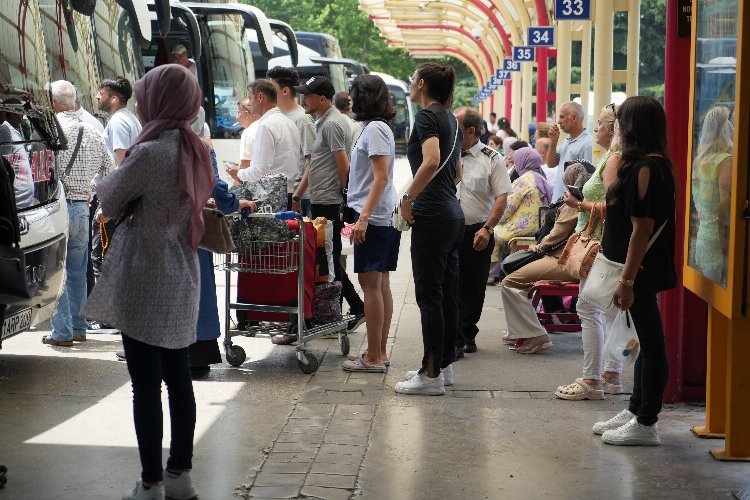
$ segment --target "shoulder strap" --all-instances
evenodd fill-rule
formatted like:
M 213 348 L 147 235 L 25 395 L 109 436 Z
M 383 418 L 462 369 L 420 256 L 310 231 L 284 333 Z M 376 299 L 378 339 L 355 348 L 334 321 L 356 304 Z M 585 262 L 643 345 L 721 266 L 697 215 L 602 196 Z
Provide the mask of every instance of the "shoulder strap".
M 659 236 L 667 224 L 668 220 L 668 217 L 662 225 L 650 239 L 647 246 L 646 251 L 647 253 L 648 251 Z
M 456 119 L 456 132 L 454 138 L 453 144 L 450 152 L 445 160 L 435 172 L 430 180 L 434 179 L 445 166 L 448 162 L 452 156 L 455 149 L 455 145 L 456 145 L 459 128 L 459 125 Z
M 67 165 L 65 173 L 66 179 L 70 175 L 70 171 L 79 151 L 81 145 L 84 128 L 83 123 L 79 123 L 78 132 L 75 146 L 70 159 Z

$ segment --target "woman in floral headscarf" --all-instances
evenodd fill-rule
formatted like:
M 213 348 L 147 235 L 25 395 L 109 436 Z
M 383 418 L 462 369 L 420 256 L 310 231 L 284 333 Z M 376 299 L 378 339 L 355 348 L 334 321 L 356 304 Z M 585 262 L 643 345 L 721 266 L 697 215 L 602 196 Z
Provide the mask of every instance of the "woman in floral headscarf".
M 494 231 L 497 255 L 497 261 L 501 262 L 507 254 L 507 243 L 513 238 L 521 236 L 532 236 L 539 227 L 539 209 L 550 203 L 553 192 L 541 168 L 542 160 L 541 156 L 532 147 L 524 147 L 514 152 L 513 158 L 516 171 L 519 176 L 512 184 L 512 190 L 508 198 L 506 209 Z
M 144 127 L 120 167 L 96 186 L 104 217 L 120 219 L 117 235 L 104 262 L 102 276 L 92 292 L 85 310 L 87 316 L 99 318 L 121 331 L 133 390 L 134 420 L 142 468 L 141 480 L 122 499 L 191 498 L 197 495 L 191 483 L 192 456 L 195 421 L 195 402 L 189 365 L 188 348 L 196 339 L 200 279 L 196 250 L 204 230 L 201 212 L 213 190 L 214 179 L 208 150 L 188 125 L 200 106 L 201 92 L 195 77 L 182 66 L 171 64 L 157 67 L 136 83 L 135 92 L 138 108 Z M 168 390 L 172 435 L 166 475 L 162 468 L 162 420 L 161 385 L 164 380 Z

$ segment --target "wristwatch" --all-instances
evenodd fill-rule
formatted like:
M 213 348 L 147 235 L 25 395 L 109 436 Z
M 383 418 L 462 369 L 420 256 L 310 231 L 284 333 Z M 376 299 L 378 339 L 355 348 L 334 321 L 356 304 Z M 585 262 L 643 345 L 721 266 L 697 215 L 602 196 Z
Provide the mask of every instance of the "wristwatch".
M 300 202 L 301 200 L 302 199 L 298 196 L 294 195 L 292 197 L 292 201 L 295 202 Z
M 636 280 L 629 280 L 622 278 L 621 278 L 617 281 L 621 284 L 629 288 L 632 288 L 634 285 L 634 281 Z
M 408 193 L 404 193 L 402 199 L 410 203 L 411 206 L 413 206 L 415 202 L 415 201 Z
M 484 229 L 491 235 L 493 234 L 493 229 L 492 227 L 488 225 L 484 225 L 483 228 Z

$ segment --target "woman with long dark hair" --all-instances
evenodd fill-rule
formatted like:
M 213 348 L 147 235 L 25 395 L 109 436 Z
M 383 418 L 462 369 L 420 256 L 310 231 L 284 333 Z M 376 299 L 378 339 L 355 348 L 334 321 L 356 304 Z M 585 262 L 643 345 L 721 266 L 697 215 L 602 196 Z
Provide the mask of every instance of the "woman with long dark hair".
M 639 96 L 626 99 L 616 113 L 622 145 L 622 154 L 616 178 L 611 184 L 605 178 L 606 198 L 606 220 L 601 249 L 609 260 L 625 264 L 614 296 L 614 303 L 620 310 L 629 310 L 640 342 L 640 353 L 634 367 L 634 385 L 629 407 L 608 421 L 595 423 L 593 430 L 606 443 L 616 445 L 660 445 L 660 440 L 656 426 L 668 377 L 668 361 L 661 317 L 657 302 L 657 293 L 674 287 L 676 283 L 674 264 L 675 222 L 675 184 L 671 161 L 667 155 L 666 118 L 662 106 L 651 97 Z
M 415 125 L 407 147 L 407 155 L 414 177 L 400 203 L 402 216 L 413 225 L 411 248 L 416 300 L 420 310 L 424 351 L 420 370 L 407 373 L 406 380 L 395 384 L 396 393 L 442 395 L 445 391 L 444 386 L 453 384 L 452 363 L 455 357 L 455 336 L 459 327 L 458 300 L 458 274 L 459 248 L 464 232 L 464 215 L 456 195 L 456 183 L 460 176 L 460 147 L 463 135 L 456 119 L 450 110 L 454 91 L 456 76 L 452 66 L 443 66 L 433 63 L 424 63 L 417 68 L 410 82 L 410 99 L 421 107 L 415 118 Z
M 391 224 L 391 214 L 397 199 L 393 181 L 393 174 L 395 158 L 395 139 L 388 122 L 396 115 L 391 104 L 388 87 L 380 77 L 375 75 L 361 75 L 354 79 L 351 88 L 352 109 L 358 121 L 362 123 L 361 132 L 352 147 L 347 198 L 347 203 L 356 213 L 357 221 L 352 229 L 351 238 L 354 248 L 354 271 L 358 276 L 364 295 L 364 306 L 368 345 L 367 350 L 362 354 L 344 362 L 343 369 L 347 371 L 384 372 L 389 361 L 386 350 L 393 308 L 389 274 L 396 269 L 401 234 Z

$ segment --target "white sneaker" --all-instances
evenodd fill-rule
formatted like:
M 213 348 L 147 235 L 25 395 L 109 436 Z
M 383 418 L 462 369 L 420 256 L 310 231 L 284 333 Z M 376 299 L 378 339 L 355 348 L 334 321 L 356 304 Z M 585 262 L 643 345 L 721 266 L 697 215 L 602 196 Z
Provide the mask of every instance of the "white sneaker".
M 445 395 L 443 374 L 441 372 L 438 377 L 432 378 L 428 377 L 426 372 L 421 372 L 412 377 L 411 379 L 399 382 L 395 386 L 395 392 L 402 394 L 415 395 Z
M 592 431 L 598 435 L 602 435 L 605 431 L 617 429 L 628 422 L 636 416 L 626 408 L 619 413 L 614 417 L 606 421 L 600 422 L 596 422 L 593 426 Z
M 174 474 L 167 470 L 164 474 L 164 485 L 166 498 L 176 500 L 191 500 L 198 497 L 198 492 L 192 485 L 191 475 L 189 470 L 178 474 Z
M 148 488 L 145 487 L 140 480 L 138 480 L 133 490 L 125 492 L 122 497 L 123 500 L 165 500 L 165 490 L 163 484 L 152 486 Z
M 452 386 L 454 382 L 453 379 L 453 371 L 452 364 L 447 367 L 440 370 L 443 376 L 444 382 L 443 386 Z M 406 372 L 405 376 L 403 380 L 406 381 L 411 380 L 418 372 L 418 370 L 413 370 Z
M 636 445 L 657 446 L 661 444 L 656 425 L 648 426 L 638 423 L 637 418 L 633 417 L 629 422 L 616 429 L 605 431 L 602 435 L 602 442 L 613 445 Z

